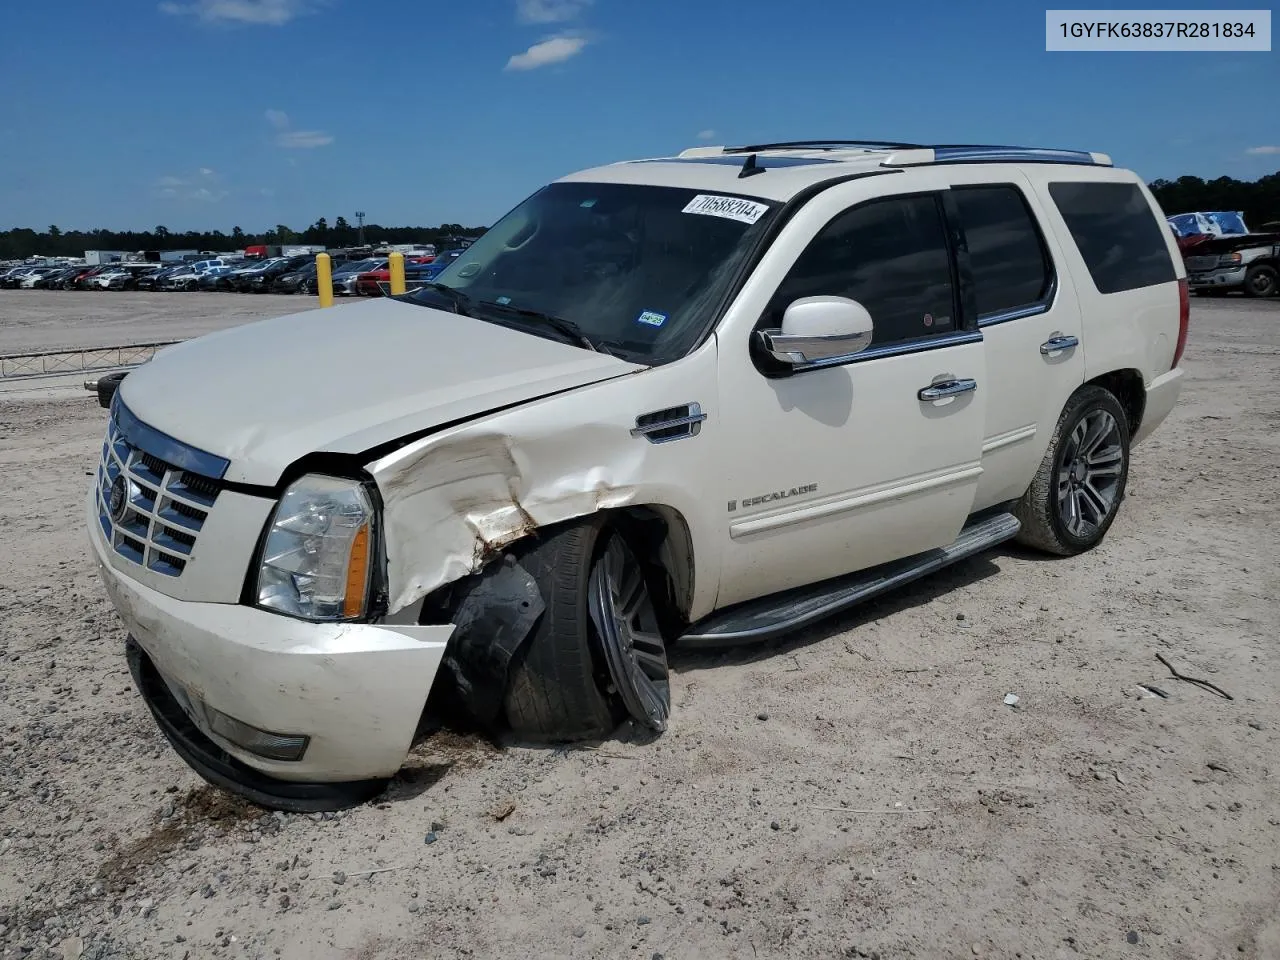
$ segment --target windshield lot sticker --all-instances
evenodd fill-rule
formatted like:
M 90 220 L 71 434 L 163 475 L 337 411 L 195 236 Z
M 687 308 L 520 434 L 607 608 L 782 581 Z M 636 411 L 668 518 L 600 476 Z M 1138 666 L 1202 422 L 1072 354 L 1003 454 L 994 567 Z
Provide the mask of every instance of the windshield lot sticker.
M 734 197 L 710 195 L 696 195 L 681 212 L 692 214 L 715 216 L 734 220 L 749 224 L 755 224 L 769 208 L 766 204 Z
M 636 322 L 655 327 L 661 327 L 666 321 L 669 315 L 659 312 L 646 310 L 639 315 Z

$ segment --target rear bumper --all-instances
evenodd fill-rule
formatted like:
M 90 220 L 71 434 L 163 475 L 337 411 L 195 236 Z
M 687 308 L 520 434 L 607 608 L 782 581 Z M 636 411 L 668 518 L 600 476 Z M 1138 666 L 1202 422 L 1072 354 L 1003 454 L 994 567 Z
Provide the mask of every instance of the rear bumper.
M 88 501 L 90 534 L 106 591 L 138 649 L 132 654 L 139 686 L 159 724 L 181 755 L 206 778 L 261 802 L 274 789 L 280 797 L 324 793 L 317 785 L 381 781 L 397 772 L 409 748 L 453 626 L 439 626 L 309 623 L 242 605 L 178 601 L 124 576 L 109 563 L 92 495 Z M 307 737 L 306 750 L 298 760 L 267 759 L 214 732 L 220 716 L 276 734 Z
M 1179 367 L 1153 380 L 1146 388 L 1146 400 L 1140 427 L 1131 439 L 1131 445 L 1136 445 L 1150 435 L 1165 419 L 1175 406 L 1181 390 L 1183 379 L 1183 370 Z

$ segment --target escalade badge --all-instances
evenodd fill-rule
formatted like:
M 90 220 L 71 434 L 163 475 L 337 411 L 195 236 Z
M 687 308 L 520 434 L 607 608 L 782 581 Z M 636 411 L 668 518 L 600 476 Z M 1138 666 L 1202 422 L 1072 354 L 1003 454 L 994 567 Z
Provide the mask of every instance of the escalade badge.
M 788 489 L 772 492 L 767 494 L 744 498 L 740 501 L 734 500 L 728 502 L 728 512 L 735 512 L 740 506 L 745 508 L 779 500 L 783 500 L 804 494 L 817 492 L 818 483 L 810 483 Z

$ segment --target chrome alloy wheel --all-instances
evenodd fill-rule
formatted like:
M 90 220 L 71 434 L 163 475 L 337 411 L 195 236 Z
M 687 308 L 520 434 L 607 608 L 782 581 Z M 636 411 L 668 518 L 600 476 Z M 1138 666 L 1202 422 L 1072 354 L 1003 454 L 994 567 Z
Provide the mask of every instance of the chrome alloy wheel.
M 588 589 L 588 611 L 599 636 L 613 684 L 627 711 L 633 718 L 658 732 L 665 731 L 670 711 L 669 672 L 664 643 L 640 564 L 620 536 L 614 534 L 590 574 Z
M 1068 532 L 1073 536 L 1083 539 L 1089 537 L 1103 525 L 1118 504 L 1121 477 L 1124 471 L 1124 450 L 1119 426 L 1112 414 L 1105 410 L 1094 410 L 1081 419 L 1064 444 L 1057 475 L 1057 498 L 1060 517 Z

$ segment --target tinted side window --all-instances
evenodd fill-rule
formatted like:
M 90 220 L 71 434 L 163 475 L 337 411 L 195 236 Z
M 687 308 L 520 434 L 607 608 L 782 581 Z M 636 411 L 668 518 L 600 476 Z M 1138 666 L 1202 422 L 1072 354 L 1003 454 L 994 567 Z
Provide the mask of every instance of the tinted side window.
M 954 188 L 953 195 L 966 237 L 979 317 L 1003 313 L 1037 303 L 1047 295 L 1052 274 L 1040 232 L 1020 190 L 1011 185 Z
M 1060 182 L 1049 184 L 1050 194 L 1061 213 L 1099 291 L 1108 294 L 1172 281 L 1176 279 L 1175 269 L 1166 244 L 1165 227 L 1159 222 L 1137 185 L 1130 183 Z
M 873 345 L 882 345 L 955 331 L 955 314 L 949 252 L 937 200 L 931 195 L 881 199 L 850 209 L 833 220 L 814 239 L 793 266 L 770 306 L 769 319 L 772 326 L 780 326 L 784 308 L 799 297 L 835 295 L 857 300 L 870 312 L 874 323 Z

